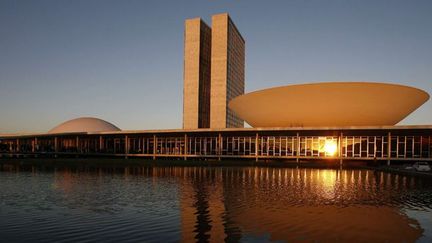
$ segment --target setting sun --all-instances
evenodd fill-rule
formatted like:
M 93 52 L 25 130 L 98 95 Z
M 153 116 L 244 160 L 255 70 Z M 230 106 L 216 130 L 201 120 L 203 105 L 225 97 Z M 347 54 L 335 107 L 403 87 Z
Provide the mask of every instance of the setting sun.
M 333 140 L 326 140 L 324 146 L 324 150 L 326 154 L 330 156 L 334 156 L 336 154 L 337 150 L 337 142 Z

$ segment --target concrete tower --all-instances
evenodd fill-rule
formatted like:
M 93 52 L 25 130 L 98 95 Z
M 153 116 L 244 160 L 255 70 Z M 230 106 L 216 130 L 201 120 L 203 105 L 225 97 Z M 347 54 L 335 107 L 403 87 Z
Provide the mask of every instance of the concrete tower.
M 236 116 L 228 106 L 230 100 L 240 95 L 244 94 L 245 42 L 241 35 L 227 13 L 212 16 L 212 29 L 208 26 L 199 18 L 189 19 L 185 21 L 184 48 L 184 70 L 183 129 L 214 128 L 244 127 L 244 121 Z
M 211 56 L 211 28 L 199 18 L 194 19 L 189 19 L 185 21 L 184 43 L 184 91 L 183 98 L 183 129 L 210 128 L 210 90 Z
M 217 128 L 244 127 L 244 121 L 235 115 L 233 111 L 227 107 L 230 100 L 240 95 L 244 94 L 245 66 L 245 42 L 238 30 L 227 13 L 212 16 L 212 37 L 211 60 L 211 83 L 210 116 L 210 128 Z

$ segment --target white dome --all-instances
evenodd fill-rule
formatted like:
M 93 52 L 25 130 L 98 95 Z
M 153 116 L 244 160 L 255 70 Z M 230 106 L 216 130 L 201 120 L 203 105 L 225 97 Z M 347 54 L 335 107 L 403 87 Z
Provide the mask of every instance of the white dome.
M 78 118 L 67 121 L 51 129 L 48 133 L 63 133 L 84 132 L 101 132 L 118 131 L 122 131 L 118 127 L 106 121 L 97 118 L 87 117 L 81 117 L 83 118 Z

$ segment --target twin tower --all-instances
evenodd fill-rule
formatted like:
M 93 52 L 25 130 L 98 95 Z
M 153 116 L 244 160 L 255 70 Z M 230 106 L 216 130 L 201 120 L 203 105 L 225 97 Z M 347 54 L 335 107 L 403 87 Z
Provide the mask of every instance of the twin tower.
M 184 68 L 183 113 L 183 129 L 213 128 L 217 129 L 226 128 L 244 127 L 244 121 L 236 116 L 233 111 L 228 108 L 228 104 L 230 100 L 244 93 L 245 67 L 245 41 L 232 21 L 227 13 L 212 15 L 212 27 L 210 27 L 199 18 L 189 19 L 185 20 L 184 45 Z

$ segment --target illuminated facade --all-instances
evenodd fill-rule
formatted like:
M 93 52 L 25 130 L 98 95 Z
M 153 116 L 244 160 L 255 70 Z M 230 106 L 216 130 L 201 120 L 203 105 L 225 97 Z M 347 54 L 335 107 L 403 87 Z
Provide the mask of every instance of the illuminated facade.
M 244 121 L 235 114 L 228 106 L 229 102 L 234 98 L 240 95 L 244 94 L 245 72 L 245 42 L 240 33 L 232 21 L 228 14 L 220 14 L 212 16 L 212 38 L 211 89 L 210 124 L 210 128 L 232 128 L 244 126 Z
M 185 21 L 184 48 L 184 84 L 183 107 L 183 129 L 210 128 L 210 84 L 211 62 L 211 29 L 199 18 L 189 19 Z
M 136 131 L 122 131 L 115 127 L 108 131 L 110 127 L 108 122 L 100 123 L 96 119 L 84 126 L 77 126 L 82 123 L 82 119 L 75 119 L 57 127 L 55 133 L 8 135 L 0 135 L 0 155 L 6 157 L 24 156 L 29 157 L 35 156 L 40 157 L 96 156 L 111 157 L 130 157 L 198 159 L 252 159 L 256 160 L 279 159 L 298 161 L 302 160 L 321 159 L 387 161 L 432 161 L 432 126 L 391 126 L 315 128 L 245 128 L 215 129 Z M 81 128 L 76 130 L 69 130 L 70 126 Z M 94 129 L 89 132 L 85 129 Z
M 233 111 L 227 107 L 230 100 L 244 93 L 245 44 L 241 35 L 227 13 L 212 16 L 212 28 L 208 26 L 199 18 L 185 20 L 184 64 L 184 83 L 183 106 L 183 129 L 244 127 L 244 121 L 235 115 Z

